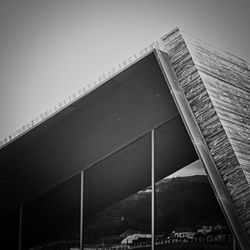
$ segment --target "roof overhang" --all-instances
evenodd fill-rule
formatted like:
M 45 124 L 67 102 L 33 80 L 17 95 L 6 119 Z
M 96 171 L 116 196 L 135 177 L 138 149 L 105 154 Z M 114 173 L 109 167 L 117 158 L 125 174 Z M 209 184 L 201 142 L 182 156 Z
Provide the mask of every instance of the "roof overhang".
M 106 158 L 114 152 L 118 151 L 147 133 L 163 124 L 165 129 L 172 131 L 166 133 L 158 143 L 162 143 L 162 150 L 159 154 L 159 165 L 168 166 L 160 175 L 161 178 L 198 159 L 167 85 L 156 58 L 154 50 L 147 55 L 88 94 L 81 98 L 31 130 L 4 147 L 0 151 L 0 160 L 1 164 L 0 175 L 2 179 L 0 192 L 1 198 L 1 215 L 43 193 L 73 176 L 77 175 L 81 170 L 89 168 L 101 160 Z M 131 154 L 125 156 L 117 173 L 117 178 L 123 174 L 122 168 L 128 173 L 125 166 Z M 137 149 L 142 152 L 134 156 L 134 163 L 142 161 L 145 152 L 143 144 Z M 145 180 L 125 193 L 137 191 L 151 183 Z M 183 151 L 184 155 L 180 159 L 179 154 Z M 150 164 L 150 160 L 146 160 L 144 164 Z M 168 151 L 169 158 L 165 157 Z

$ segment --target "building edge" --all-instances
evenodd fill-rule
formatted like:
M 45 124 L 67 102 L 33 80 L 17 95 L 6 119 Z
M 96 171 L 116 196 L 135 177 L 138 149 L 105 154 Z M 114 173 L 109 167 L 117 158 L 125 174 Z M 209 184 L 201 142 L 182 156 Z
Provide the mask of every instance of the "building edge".
M 127 58 L 107 72 L 102 74 L 95 80 L 90 83 L 86 84 L 81 88 L 77 91 L 49 109 L 39 115 L 35 118 L 25 124 L 19 129 L 12 133 L 1 139 L 0 140 L 0 150 L 9 144 L 44 122 L 69 106 L 73 104 L 80 99 L 83 98 L 100 86 L 104 84 L 111 79 L 146 56 L 150 53 L 155 49 L 163 49 L 162 45 L 160 41 L 155 41 L 143 48 L 137 53 Z
M 239 121 L 234 117 L 231 117 L 232 106 L 238 107 L 240 102 L 242 109 L 247 100 L 249 95 L 247 82 L 235 81 L 235 77 L 229 71 L 233 65 L 235 70 L 240 70 L 240 75 L 245 81 L 249 81 L 249 64 L 243 60 L 224 52 L 218 52 L 209 46 L 199 40 L 182 33 L 179 28 L 176 28 L 161 38 L 164 48 L 170 60 L 172 68 L 175 74 L 198 126 L 202 134 L 207 147 L 211 155 L 222 180 L 225 188 L 229 195 L 241 226 L 247 236 L 248 241 L 247 248 L 241 241 L 243 249 L 249 249 L 250 245 L 249 241 L 250 237 L 250 199 L 249 172 L 249 160 L 248 147 L 249 143 L 247 139 L 250 135 L 248 123 L 250 116 L 245 109 L 243 115 L 238 117 Z M 232 100 L 231 106 L 223 102 L 216 103 L 213 93 L 223 96 L 225 95 L 225 84 L 229 84 L 229 86 L 239 90 Z M 234 124 L 240 121 L 241 133 L 237 133 L 237 129 Z M 218 81 L 224 80 L 227 76 L 226 83 L 218 85 Z M 235 135 L 240 135 L 244 132 L 244 137 L 239 136 L 235 139 Z M 245 120 L 239 119 L 245 114 Z M 242 104 L 241 102 L 244 97 L 246 101 Z M 239 150 L 239 140 L 241 148 Z M 243 121 L 246 121 L 245 126 Z

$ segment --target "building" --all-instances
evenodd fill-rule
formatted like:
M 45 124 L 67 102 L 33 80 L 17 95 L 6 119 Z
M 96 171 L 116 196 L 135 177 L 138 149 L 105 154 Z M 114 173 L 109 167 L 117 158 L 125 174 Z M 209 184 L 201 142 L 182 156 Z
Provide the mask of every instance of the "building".
M 196 233 L 192 231 L 194 230 L 188 230 L 182 229 L 184 230 L 179 229 L 181 230 L 177 230 L 172 232 L 172 236 L 173 238 L 184 239 L 193 239 L 196 234 Z
M 205 226 L 205 224 L 202 228 L 198 229 L 197 228 L 197 233 L 203 234 L 204 235 L 208 234 L 212 232 L 212 227 L 210 226 Z
M 148 234 L 144 234 L 136 233 L 137 234 L 133 234 L 128 236 L 121 241 L 121 244 L 126 244 L 126 245 L 135 243 L 136 241 L 140 240 L 144 241 L 142 240 L 147 240 L 152 238 L 152 235 Z
M 100 82 L 81 89 L 78 94 L 63 102 L 26 125 L 21 129 L 1 142 L 0 157 L 1 170 L 0 175 L 6 178 L 1 193 L 1 228 L 2 244 L 14 249 L 26 250 L 50 240 L 67 238 L 79 240 L 79 248 L 83 249 L 84 241 L 83 234 L 85 225 L 90 217 L 117 202 L 151 185 L 152 189 L 152 201 L 155 195 L 154 186 L 155 182 L 171 174 L 181 168 L 199 159 L 203 164 L 215 194 L 233 233 L 242 249 L 250 249 L 250 171 L 249 167 L 250 155 L 249 141 L 250 131 L 250 110 L 249 106 L 250 94 L 249 64 L 233 55 L 217 50 L 196 39 L 186 37 L 178 29 L 174 29 L 159 41 L 142 50 L 139 56 L 132 57 L 125 61 L 107 77 L 102 75 Z M 152 242 L 154 243 L 154 223 L 151 224 Z M 152 222 L 154 221 L 154 206 L 152 205 Z

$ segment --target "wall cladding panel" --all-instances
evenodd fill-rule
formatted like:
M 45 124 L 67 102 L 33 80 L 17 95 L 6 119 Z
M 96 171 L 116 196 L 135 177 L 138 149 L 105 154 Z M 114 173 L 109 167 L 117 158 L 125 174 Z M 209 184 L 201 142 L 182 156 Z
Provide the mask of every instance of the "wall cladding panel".
M 162 40 L 171 62 L 174 71 L 180 84 L 209 150 L 231 199 L 240 221 L 250 240 L 250 71 L 248 63 L 228 53 L 217 50 L 199 40 L 182 33 L 178 28 L 163 37 Z

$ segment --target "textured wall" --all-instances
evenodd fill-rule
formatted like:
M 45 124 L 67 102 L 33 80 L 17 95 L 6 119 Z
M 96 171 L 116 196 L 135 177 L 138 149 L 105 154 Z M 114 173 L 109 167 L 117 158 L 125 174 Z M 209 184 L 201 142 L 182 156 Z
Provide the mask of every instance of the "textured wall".
M 163 37 L 162 39 L 176 75 L 185 95 L 212 157 L 221 176 L 225 186 L 229 193 L 234 207 L 237 213 L 239 219 L 245 231 L 250 239 L 250 72 L 248 63 L 228 53 L 217 50 L 199 40 L 186 35 L 178 29 L 176 29 Z

